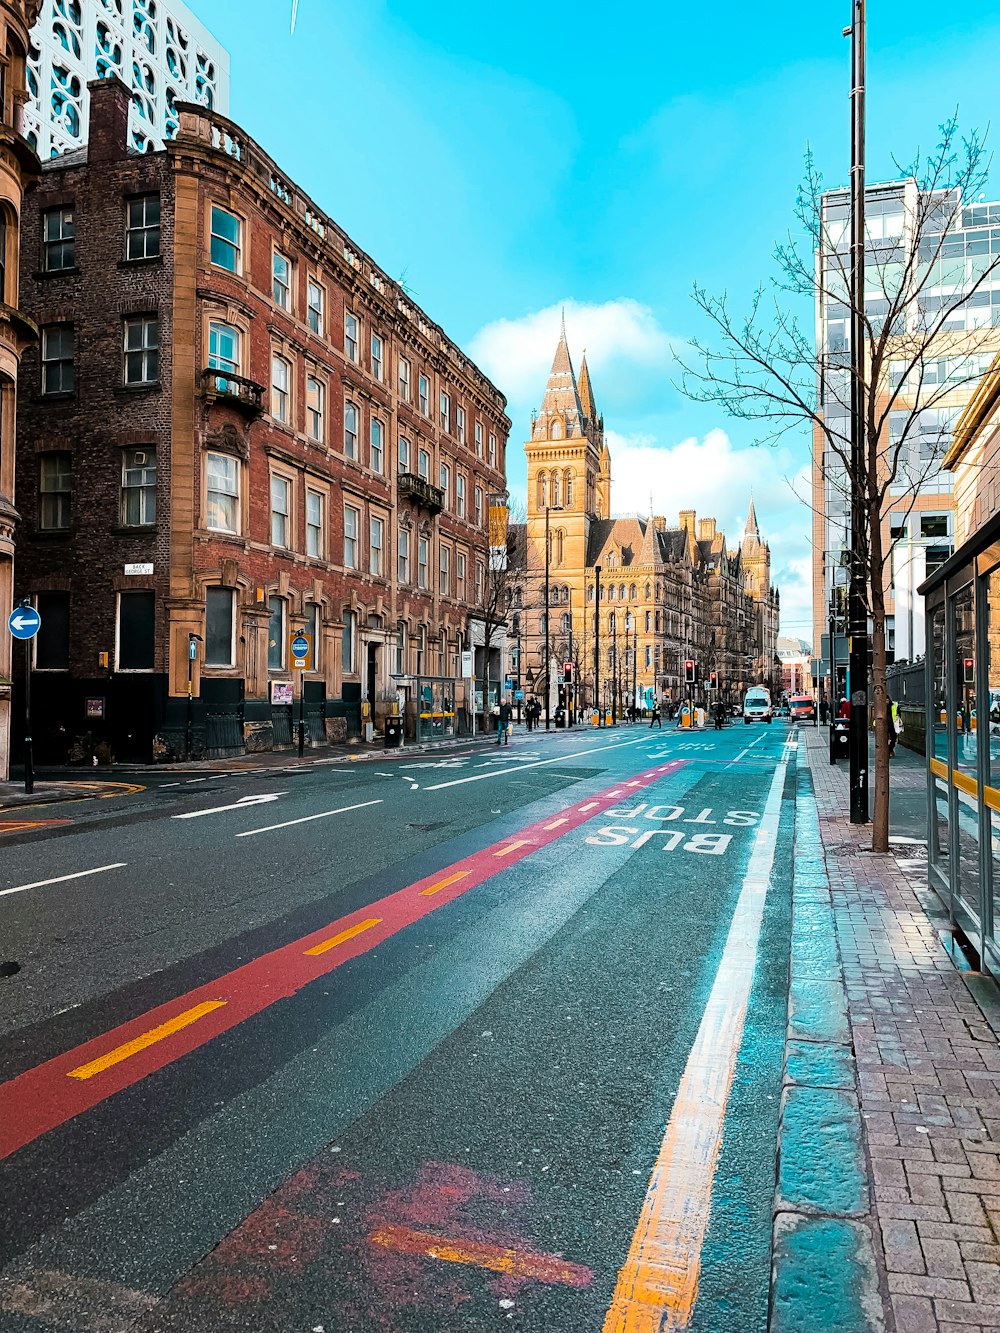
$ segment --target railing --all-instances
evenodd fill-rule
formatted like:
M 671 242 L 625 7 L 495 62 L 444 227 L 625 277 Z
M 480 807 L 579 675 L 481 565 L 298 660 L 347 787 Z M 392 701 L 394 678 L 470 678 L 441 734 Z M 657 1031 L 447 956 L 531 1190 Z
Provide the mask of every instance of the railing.
M 265 388 L 258 383 L 232 373 L 211 368 L 206 368 L 201 372 L 202 394 L 207 400 L 221 398 L 255 416 L 263 414 Z
M 418 475 L 406 472 L 399 472 L 397 479 L 398 495 L 402 498 L 410 498 L 435 514 L 444 508 L 445 492 Z

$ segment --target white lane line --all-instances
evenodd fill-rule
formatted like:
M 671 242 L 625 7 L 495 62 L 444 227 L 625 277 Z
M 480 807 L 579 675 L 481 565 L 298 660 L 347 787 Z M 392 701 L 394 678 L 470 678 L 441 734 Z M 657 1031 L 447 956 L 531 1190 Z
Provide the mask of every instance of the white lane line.
M 215 807 L 174 815 L 172 819 L 183 820 L 199 818 L 209 815 L 235 810 L 241 810 L 251 806 L 273 802 L 288 794 L 286 791 L 272 794 L 258 794 L 245 797 L 234 803 L 221 807 Z
M 742 758 L 755 746 L 761 743 L 762 740 L 765 739 L 766 733 L 762 733 L 758 737 L 734 757 L 729 763 L 733 764 L 737 762 Z
M 125 867 L 128 863 L 113 863 L 108 865 L 32 883 L 0 890 L 0 896 L 5 896 L 22 892 L 33 889 L 83 878 L 94 875 Z
M 312 815 L 240 833 L 235 836 L 241 838 L 286 828 L 383 803 L 382 799 L 378 799 Z
M 187 780 L 186 785 L 190 785 L 205 782 L 209 779 L 205 778 L 199 778 L 197 779 L 193 779 Z
M 434 791 L 506 775 L 513 772 L 522 772 L 535 767 L 568 762 L 579 757 L 587 757 L 598 752 L 602 753 L 615 749 L 635 746 L 644 743 L 641 741 L 629 741 L 608 745 L 596 746 L 566 755 L 560 755 L 554 758 L 502 769 L 427 786 L 424 791 Z
M 161 784 L 161 788 L 174 787 L 178 785 L 181 785 L 179 781 L 172 782 Z
M 709 1219 L 715 1175 L 723 1139 L 727 1105 L 736 1068 L 755 969 L 764 907 L 771 879 L 788 758 L 787 751 L 780 755 L 761 820 L 762 836 L 753 847 L 713 987 L 678 1089 L 626 1262 L 619 1273 L 615 1294 L 602 1333 L 631 1333 L 654 1329 L 661 1333 L 687 1328 L 697 1294 L 701 1254 Z

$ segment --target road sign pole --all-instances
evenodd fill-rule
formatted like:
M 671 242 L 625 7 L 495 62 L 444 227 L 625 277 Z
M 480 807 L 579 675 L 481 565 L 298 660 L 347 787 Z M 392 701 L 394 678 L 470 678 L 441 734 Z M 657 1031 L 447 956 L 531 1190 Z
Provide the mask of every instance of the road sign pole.
M 32 794 L 34 785 L 33 744 L 32 736 L 31 709 L 31 639 L 24 641 L 25 671 L 25 720 L 24 789 L 26 794 Z
M 299 678 L 299 702 L 298 741 L 298 756 L 301 760 L 304 756 L 305 740 L 304 705 L 304 691 L 305 681 L 304 672 L 300 671 Z

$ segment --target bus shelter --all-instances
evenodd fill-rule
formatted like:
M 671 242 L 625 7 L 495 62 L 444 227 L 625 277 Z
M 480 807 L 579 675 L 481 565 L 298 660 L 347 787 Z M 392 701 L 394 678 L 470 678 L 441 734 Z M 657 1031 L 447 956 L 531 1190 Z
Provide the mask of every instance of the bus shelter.
M 952 923 L 978 957 L 981 968 L 1000 978 L 1000 719 L 1000 513 L 982 527 L 919 587 L 925 601 L 927 647 L 925 661 L 928 843 L 929 879 L 947 908 Z

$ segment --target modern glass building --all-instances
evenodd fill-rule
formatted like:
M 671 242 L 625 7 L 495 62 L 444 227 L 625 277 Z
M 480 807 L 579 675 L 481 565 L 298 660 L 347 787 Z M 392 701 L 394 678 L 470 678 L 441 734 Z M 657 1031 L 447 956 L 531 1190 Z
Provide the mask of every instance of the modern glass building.
M 31 35 L 27 73 L 29 98 L 24 109 L 24 134 L 43 160 L 84 146 L 89 119 L 89 80 L 117 75 L 132 91 L 130 126 L 133 147 L 140 152 L 158 148 L 177 131 L 177 102 L 194 101 L 227 117 L 229 113 L 229 54 L 181 0 L 45 0 Z
M 890 309 L 886 294 L 910 272 L 929 277 L 898 328 L 891 329 L 887 382 L 874 387 L 877 394 L 901 390 L 885 427 L 886 450 L 906 436 L 907 445 L 896 482 L 890 489 L 883 540 L 894 544 L 888 590 L 887 644 L 890 662 L 919 659 L 925 651 L 924 616 L 919 586 L 955 550 L 956 534 L 952 476 L 939 466 L 950 444 L 953 425 L 976 390 L 976 382 L 1000 347 L 1000 271 L 983 276 L 1000 258 L 1000 202 L 960 206 L 954 195 L 941 195 L 942 230 L 925 227 L 919 239 L 913 235 L 913 220 L 919 197 L 915 179 L 871 186 L 866 192 L 866 312 L 876 331 Z M 837 434 L 849 439 L 849 394 L 850 310 L 845 299 L 837 299 L 841 273 L 849 264 L 849 191 L 825 193 L 822 203 L 824 249 L 818 256 L 816 335 L 819 407 Z M 847 581 L 850 516 L 849 482 L 842 463 L 818 427 L 813 435 L 814 642 L 826 632 L 832 589 Z M 911 349 L 957 295 L 977 287 L 935 336 L 932 354 L 913 370 Z M 920 408 L 929 396 L 935 405 Z

